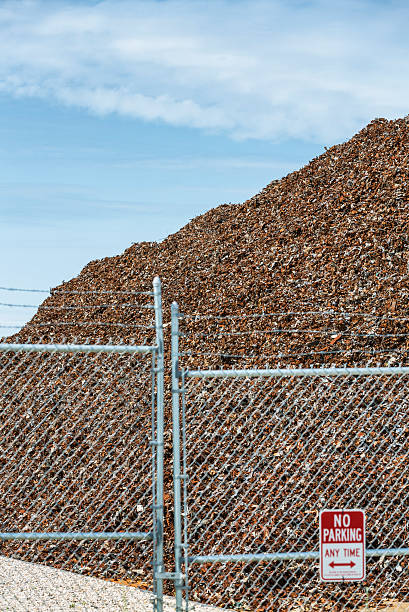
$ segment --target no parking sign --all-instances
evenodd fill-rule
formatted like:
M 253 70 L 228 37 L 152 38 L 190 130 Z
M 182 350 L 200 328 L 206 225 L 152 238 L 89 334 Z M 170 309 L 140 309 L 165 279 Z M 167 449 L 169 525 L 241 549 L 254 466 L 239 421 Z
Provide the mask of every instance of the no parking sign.
M 337 509 L 335 510 L 321 510 L 320 515 L 320 574 L 321 580 L 334 582 L 343 581 L 360 581 L 365 579 L 365 516 L 364 511 L 355 509 L 349 510 Z

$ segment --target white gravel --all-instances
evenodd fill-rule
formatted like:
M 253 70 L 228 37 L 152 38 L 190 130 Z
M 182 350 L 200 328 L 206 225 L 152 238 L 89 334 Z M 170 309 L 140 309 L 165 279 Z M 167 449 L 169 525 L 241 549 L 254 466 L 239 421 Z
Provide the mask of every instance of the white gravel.
M 97 611 L 106 612 L 152 612 L 152 593 L 135 587 L 130 587 L 95 578 L 83 576 L 62 570 L 0 556 L 0 612 L 12 611 L 25 612 L 71 612 L 76 611 L 93 612 Z M 194 603 L 194 610 L 198 612 L 218 612 L 219 608 Z M 174 598 L 165 597 L 164 612 L 174 612 L 175 608 Z

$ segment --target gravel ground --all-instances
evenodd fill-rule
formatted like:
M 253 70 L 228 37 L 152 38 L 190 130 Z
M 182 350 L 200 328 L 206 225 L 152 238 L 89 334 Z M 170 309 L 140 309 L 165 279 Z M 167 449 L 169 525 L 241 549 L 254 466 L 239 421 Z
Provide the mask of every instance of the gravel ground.
M 79 575 L 69 572 L 5 557 L 0 557 L 0 610 L 4 612 L 8 611 L 29 612 L 72 612 L 73 610 L 111 612 L 152 612 L 151 592 L 110 582 L 103 580 Z M 216 612 L 221 609 L 194 603 L 193 609 L 198 612 Z M 175 610 L 174 598 L 165 597 L 164 612 L 171 612 Z
M 29 612 L 70 612 L 74 610 L 110 612 L 152 612 L 151 593 L 134 587 L 130 587 L 94 578 L 87 577 L 41 565 L 34 564 L 5 557 L 0 557 L 0 610 L 4 612 L 8 611 Z M 390 602 L 383 612 L 409 612 L 409 603 Z M 229 612 L 225 610 L 192 602 L 190 606 L 192 612 Z M 174 598 L 165 597 L 164 612 L 174 612 L 175 608 Z M 375 608 L 359 608 L 370 612 L 374 612 Z

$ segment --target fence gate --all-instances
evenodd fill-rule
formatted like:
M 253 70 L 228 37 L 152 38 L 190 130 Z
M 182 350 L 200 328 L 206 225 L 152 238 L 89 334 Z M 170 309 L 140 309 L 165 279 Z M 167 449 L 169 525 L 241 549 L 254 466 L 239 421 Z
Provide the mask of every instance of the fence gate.
M 388 602 L 409 602 L 409 461 L 408 410 L 409 368 L 314 369 L 298 370 L 178 370 L 178 307 L 173 304 L 172 326 L 174 463 L 175 495 L 175 553 L 177 597 L 177 610 L 191 610 L 199 602 L 236 610 L 374 610 Z M 367 578 L 364 582 L 320 583 L 318 564 L 318 514 L 324 508 L 359 508 L 365 510 L 367 518 Z M 184 589 L 190 596 L 181 602 Z
M 0 475 L 0 542 L 1 610 L 60 609 L 62 599 L 68 609 L 129 610 L 138 609 L 137 590 L 122 586 L 132 584 L 154 592 L 153 603 L 155 609 L 162 610 L 163 452 L 163 341 L 160 279 L 155 279 L 153 292 L 148 294 L 146 307 L 154 313 L 156 336 L 151 345 L 53 344 L 0 344 L 0 398 L 1 420 Z M 25 589 L 26 579 L 34 589 Z M 153 581 L 152 559 L 156 577 Z

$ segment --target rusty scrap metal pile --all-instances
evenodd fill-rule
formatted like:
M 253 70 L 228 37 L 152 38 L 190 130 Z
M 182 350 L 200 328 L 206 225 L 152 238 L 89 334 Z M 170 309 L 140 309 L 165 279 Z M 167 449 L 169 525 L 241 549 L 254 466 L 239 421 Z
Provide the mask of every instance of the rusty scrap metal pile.
M 240 205 L 222 205 L 194 219 L 183 228 L 160 243 L 134 244 L 121 255 L 92 262 L 74 279 L 57 288 L 18 338 L 27 339 L 37 333 L 43 337 L 87 339 L 94 336 L 106 341 L 112 338 L 144 340 L 130 327 L 122 329 L 112 323 L 136 324 L 138 315 L 128 306 L 129 296 L 119 295 L 97 302 L 94 294 L 70 295 L 66 291 L 99 291 L 148 290 L 155 274 L 162 278 L 165 308 L 164 317 L 169 320 L 169 304 L 175 299 L 186 314 L 217 315 L 227 319 L 192 319 L 187 326 L 190 336 L 185 348 L 192 352 L 233 354 L 240 357 L 199 358 L 201 365 L 235 365 L 249 355 L 253 363 L 291 365 L 393 363 L 406 359 L 408 344 L 409 245 L 408 226 L 409 122 L 408 118 L 395 121 L 376 119 L 349 141 L 331 148 L 300 170 L 270 184 L 259 194 Z M 273 317 L 253 319 L 246 316 L 230 319 L 231 315 L 246 315 L 272 312 Z M 81 310 L 63 308 L 70 304 L 84 306 Z M 89 326 L 94 321 L 102 325 Z
M 170 303 L 175 299 L 186 316 L 182 321 L 182 365 L 206 367 L 304 367 L 322 365 L 406 365 L 409 346 L 409 233 L 409 118 L 393 121 L 376 119 L 345 144 L 333 146 L 300 170 L 271 183 L 256 196 L 240 205 L 222 205 L 194 219 L 183 228 L 160 243 L 134 244 L 121 255 L 92 262 L 75 278 L 55 289 L 28 325 L 14 337 L 15 341 L 87 341 L 137 343 L 151 342 L 154 331 L 140 330 L 137 325 L 145 326 L 147 314 L 131 308 L 131 297 L 120 291 L 149 291 L 153 277 L 159 274 L 163 284 L 165 330 L 169 335 Z M 171 504 L 170 443 L 168 426 L 166 455 L 167 459 L 167 503 Z M 86 572 L 99 574 L 88 555 Z M 169 505 L 166 528 L 171 529 L 171 509 Z M 150 421 L 146 418 L 146 432 L 150 432 Z M 133 579 L 130 567 L 126 576 Z

